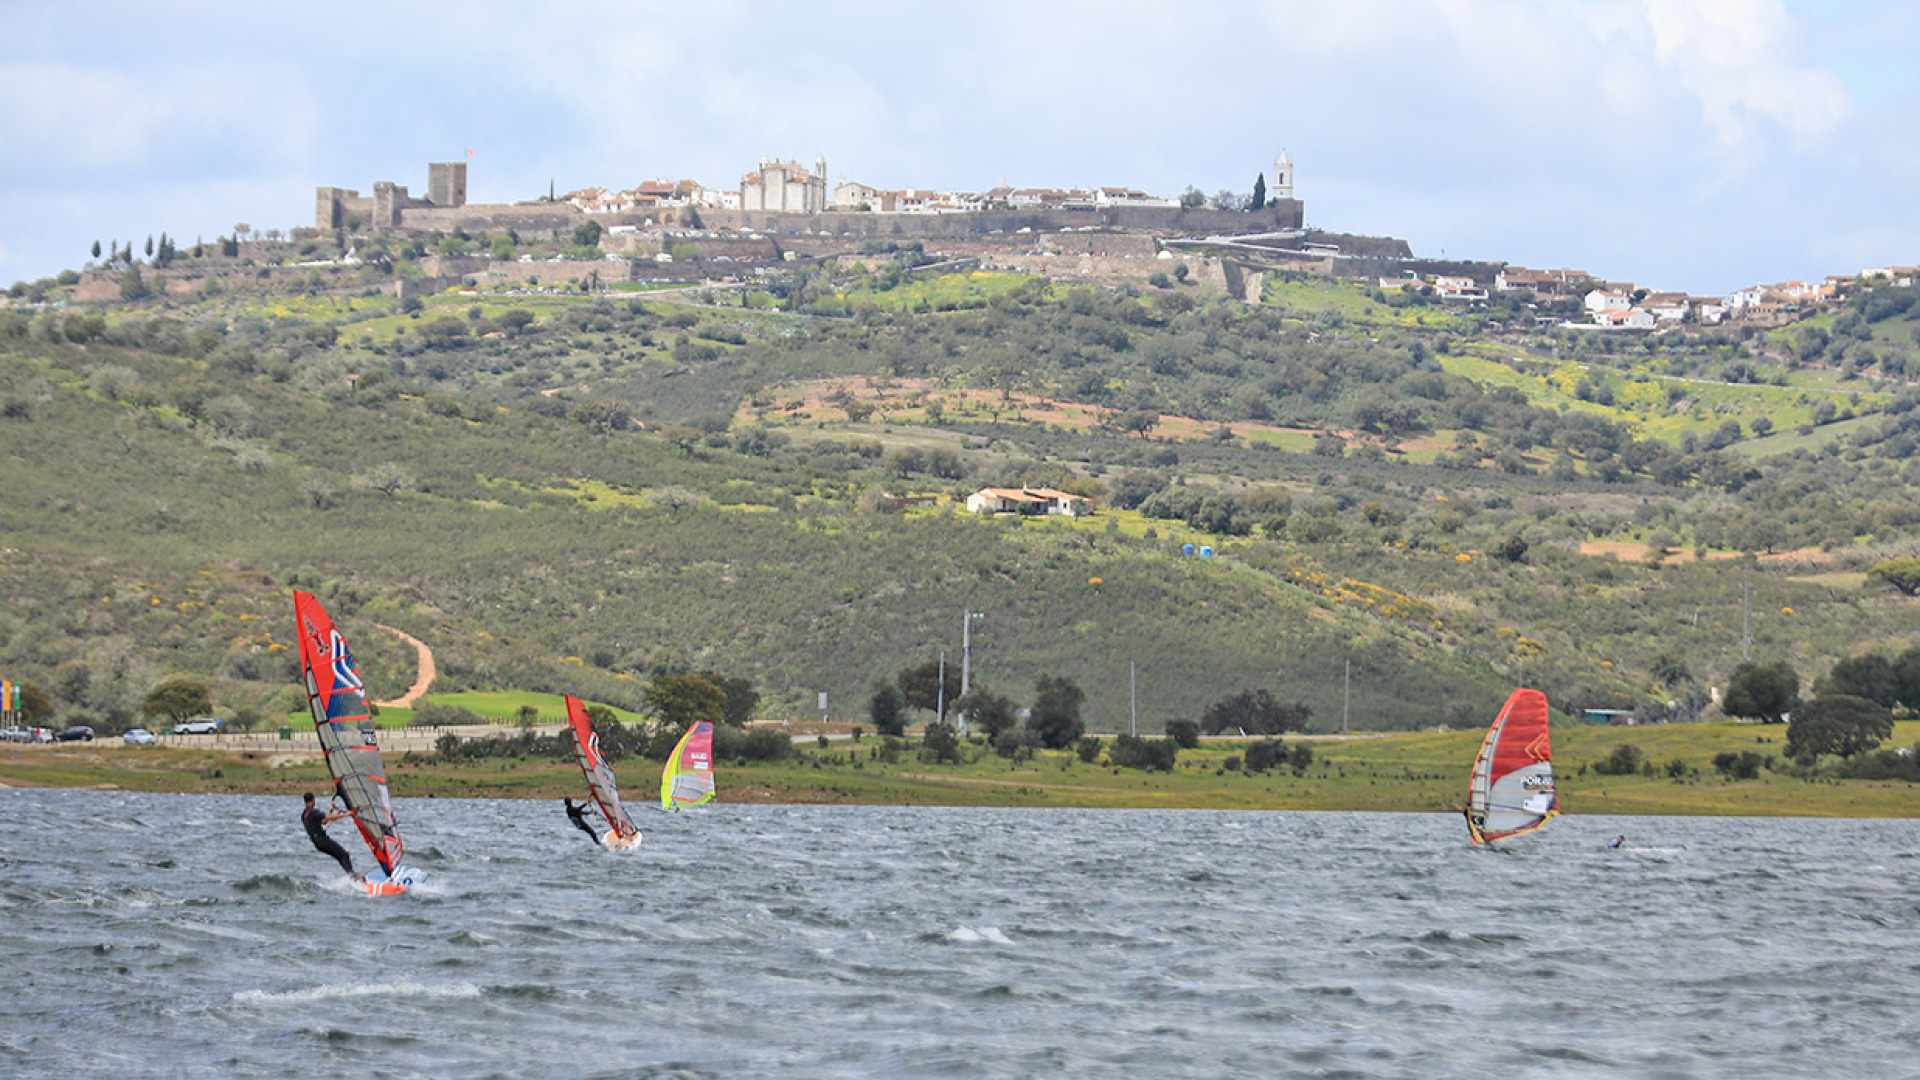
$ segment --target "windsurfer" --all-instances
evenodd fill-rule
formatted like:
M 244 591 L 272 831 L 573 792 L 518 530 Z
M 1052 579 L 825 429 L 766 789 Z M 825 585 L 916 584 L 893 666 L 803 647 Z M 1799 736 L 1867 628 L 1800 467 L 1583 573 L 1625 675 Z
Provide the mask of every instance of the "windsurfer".
M 335 858 L 346 873 L 361 881 L 361 876 L 354 871 L 350 854 L 330 837 L 325 830 L 325 826 L 341 818 L 350 816 L 350 812 L 342 809 L 323 812 L 317 807 L 313 793 L 305 793 L 301 820 L 314 846 L 318 850 Z
M 587 805 L 583 803 L 576 806 L 569 797 L 563 797 L 563 802 L 568 816 L 574 825 L 584 832 L 598 844 L 600 840 L 600 833 L 589 824 L 587 818 Z

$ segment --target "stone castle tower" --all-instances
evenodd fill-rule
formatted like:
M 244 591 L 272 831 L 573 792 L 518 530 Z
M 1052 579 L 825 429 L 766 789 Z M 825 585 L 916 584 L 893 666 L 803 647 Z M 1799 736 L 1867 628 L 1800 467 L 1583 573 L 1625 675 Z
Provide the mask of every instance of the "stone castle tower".
M 443 207 L 457 207 L 466 205 L 467 193 L 467 165 L 464 161 L 429 164 L 429 185 L 428 200 L 435 205 Z
M 1267 196 L 1270 200 L 1277 199 L 1294 199 L 1294 166 L 1284 149 L 1274 163 L 1272 178 L 1267 191 Z

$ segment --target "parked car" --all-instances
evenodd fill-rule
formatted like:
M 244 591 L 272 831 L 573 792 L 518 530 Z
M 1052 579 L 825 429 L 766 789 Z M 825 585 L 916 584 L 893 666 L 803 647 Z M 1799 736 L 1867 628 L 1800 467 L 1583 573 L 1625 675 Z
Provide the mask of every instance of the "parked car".
M 132 746 L 140 746 L 153 745 L 157 743 L 157 736 L 149 730 L 142 728 L 135 728 L 124 733 L 123 739 L 126 744 Z
M 96 737 L 93 728 L 87 725 L 74 725 L 57 732 L 54 737 L 56 741 L 92 741 Z
M 33 738 L 31 741 L 42 743 L 48 743 L 54 741 L 54 734 L 51 729 L 44 727 L 35 727 L 28 729 L 32 732 Z
M 191 720 L 173 727 L 172 733 L 179 735 L 218 734 L 221 722 L 217 718 L 204 717 Z
M 0 730 L 0 741 L 9 742 L 29 742 L 36 741 L 32 729 L 21 726 L 10 726 Z

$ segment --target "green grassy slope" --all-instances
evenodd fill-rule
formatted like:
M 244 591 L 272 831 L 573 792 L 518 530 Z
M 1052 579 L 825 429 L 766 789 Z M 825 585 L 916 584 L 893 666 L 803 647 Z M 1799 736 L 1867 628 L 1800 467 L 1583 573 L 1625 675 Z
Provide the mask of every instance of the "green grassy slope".
M 663 299 L 437 297 L 412 314 L 379 297 L 222 297 L 171 310 L 112 307 L 94 332 L 81 316 L 0 317 L 0 588 L 0 667 L 47 686 L 71 714 L 127 716 L 148 687 L 175 672 L 216 677 L 224 701 L 270 717 L 293 708 L 288 593 L 314 589 L 347 627 L 375 696 L 392 696 L 412 681 L 412 651 L 371 624 L 398 626 L 434 647 L 445 691 L 567 692 L 632 708 L 649 674 L 710 668 L 752 677 L 775 710 L 806 715 L 822 690 L 836 716 L 857 716 L 873 683 L 944 651 L 957 664 L 959 613 L 985 610 L 974 662 L 987 685 L 1024 699 L 1040 674 L 1065 675 L 1086 688 L 1092 727 L 1124 727 L 1128 665 L 1138 668 L 1141 722 L 1149 731 L 1251 685 L 1309 704 L 1324 729 L 1348 706 L 1339 678 L 1353 661 L 1352 722 L 1361 729 L 1472 721 L 1524 680 L 1569 703 L 1657 704 L 1722 683 L 1743 649 L 1791 661 L 1809 682 L 1851 651 L 1912 643 L 1910 600 L 1861 587 L 1860 569 L 1908 540 L 1920 506 L 1905 470 L 1904 398 L 1877 391 L 1832 396 L 1870 415 L 1813 422 L 1821 391 L 1859 386 L 1759 351 L 1752 359 L 1790 386 L 1680 381 L 1734 356 L 1733 344 L 1614 348 L 1469 339 L 1470 321 L 1423 327 L 1345 285 L 1281 283 L 1268 308 L 1323 308 L 1307 321 L 1229 302 L 1060 288 L 998 276 L 957 275 L 890 288 L 850 281 L 847 301 L 877 300 L 857 318 L 709 309 Z M 1077 523 L 978 521 L 953 508 L 974 486 L 1070 478 L 1111 490 L 1136 477 L 1217 500 L 1279 490 L 1282 514 L 1227 529 L 1124 511 Z M 1074 406 L 1073 419 L 934 413 L 924 396 L 901 415 L 856 425 L 826 410 L 767 428 L 746 419 L 771 389 L 836 375 L 921 382 L 954 393 Z M 1577 555 L 1595 537 L 1748 552 L 1823 543 L 1839 563 L 1821 577 L 1745 560 L 1655 567 Z M 1734 453 L 1685 452 L 1631 437 L 1695 439 L 1738 420 Z M 1128 411 L 1166 417 L 1157 436 L 1102 425 Z M 882 491 L 933 498 L 934 506 L 884 513 Z M 1183 540 L 1218 547 L 1214 561 L 1180 557 Z M 1319 315 L 1380 317 L 1365 333 Z M 533 313 L 530 327 L 498 329 L 514 308 Z M 1755 418 L 1774 417 L 1779 435 L 1751 438 Z
M 958 764 L 928 764 L 909 751 L 887 758 L 873 739 L 804 748 L 796 759 L 778 764 L 719 762 L 719 798 L 726 802 L 814 802 L 916 805 L 1053 806 L 1456 812 L 1483 732 L 1477 729 L 1343 739 L 1310 739 L 1314 763 L 1300 774 L 1284 768 L 1256 775 L 1225 767 L 1243 757 L 1246 743 L 1217 739 L 1181 753 L 1172 772 L 1147 772 L 1079 762 L 1072 753 L 1048 752 L 1015 764 L 972 746 Z M 1778 759 L 1783 729 L 1720 723 L 1618 728 L 1556 723 L 1553 731 L 1558 793 L 1565 814 L 1665 814 L 1920 817 L 1920 787 L 1903 782 L 1805 779 L 1766 769 L 1753 780 L 1729 781 L 1712 768 L 1715 754 L 1748 749 Z M 101 787 L 157 791 L 296 793 L 325 783 L 321 762 L 266 752 L 221 753 L 194 749 L 129 748 L 103 745 L 55 748 L 0 746 L 0 784 Z M 447 796 L 549 798 L 579 790 L 578 766 L 558 759 L 489 759 L 455 764 L 418 754 L 399 754 L 388 765 L 396 799 Z M 614 765 L 624 793 L 644 803 L 658 787 L 659 763 L 631 757 Z M 1625 742 L 1639 747 L 1657 775 L 1602 776 L 1592 768 Z M 1903 721 L 1889 742 L 1908 747 L 1920 738 L 1920 721 Z

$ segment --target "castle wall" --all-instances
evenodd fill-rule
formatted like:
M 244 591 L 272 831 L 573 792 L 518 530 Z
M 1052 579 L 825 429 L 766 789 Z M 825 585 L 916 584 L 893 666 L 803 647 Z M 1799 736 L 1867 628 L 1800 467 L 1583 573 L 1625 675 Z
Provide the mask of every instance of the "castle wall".
M 410 230 L 448 232 L 460 227 L 469 233 L 514 230 L 525 239 L 550 238 L 567 233 L 589 218 L 575 207 L 562 203 L 525 203 L 521 204 L 486 204 L 455 207 L 411 206 L 400 212 L 394 226 Z M 617 223 L 599 215 L 594 218 L 605 224 Z
M 909 240 L 1001 234 L 1027 236 L 1044 233 L 1058 241 L 1064 230 L 1088 230 L 1093 236 L 1128 230 L 1182 235 L 1243 234 L 1300 228 L 1304 211 L 1299 200 L 1280 200 L 1257 212 L 1161 207 L 1109 207 L 1087 210 L 1032 209 L 983 211 L 963 214 L 885 214 L 851 211 L 825 211 L 817 213 L 679 208 L 648 208 L 619 214 L 589 215 L 565 203 L 464 204 L 464 162 L 432 166 L 433 200 L 411 198 L 406 187 L 387 181 L 378 182 L 370 199 L 340 188 L 319 188 L 316 194 L 316 226 L 326 230 L 341 228 L 348 217 L 360 217 L 369 228 L 429 232 L 517 230 L 524 238 L 561 238 L 584 220 L 596 220 L 605 225 L 755 232 L 782 238 L 810 233 L 859 238 Z
M 1188 269 L 1188 281 L 1224 290 L 1226 286 L 1225 270 L 1220 260 L 1193 256 L 1180 256 L 1163 260 L 1156 256 L 1055 253 L 1003 253 L 980 256 L 980 268 L 989 271 L 1022 273 L 1064 282 L 1079 282 L 1114 285 L 1126 282 L 1143 282 L 1157 272 L 1173 276 L 1176 266 L 1185 265 Z
M 700 227 L 741 229 L 776 234 L 825 231 L 846 236 L 907 239 L 917 237 L 960 236 L 997 230 L 1010 234 L 1023 227 L 1037 233 L 1082 228 L 1161 231 L 1186 234 L 1243 233 L 1299 228 L 1303 219 L 1304 203 L 1290 199 L 1256 212 L 1228 211 L 1171 207 L 1109 207 L 1090 210 L 999 210 L 960 214 L 882 214 L 832 210 L 816 214 L 788 214 L 758 211 L 699 210 Z
M 459 277 L 472 274 L 486 270 L 495 261 L 488 255 L 437 255 L 422 259 L 420 265 L 424 274 L 429 277 Z
M 599 246 L 609 254 L 620 254 L 649 259 L 676 246 L 691 245 L 697 250 L 701 259 L 710 260 L 723 256 L 737 262 L 766 262 L 778 259 L 781 253 L 772 239 L 753 240 L 749 238 L 725 236 L 685 237 L 667 236 L 657 233 L 604 234 Z M 845 247 L 844 243 L 832 246 L 836 251 Z
M 586 282 L 597 272 L 599 283 L 606 284 L 635 280 L 647 272 L 650 262 L 633 263 L 627 260 L 602 260 L 587 261 L 577 260 L 517 262 L 493 262 L 480 271 L 463 275 L 485 289 L 509 284 L 533 286 L 563 286 L 571 282 Z

